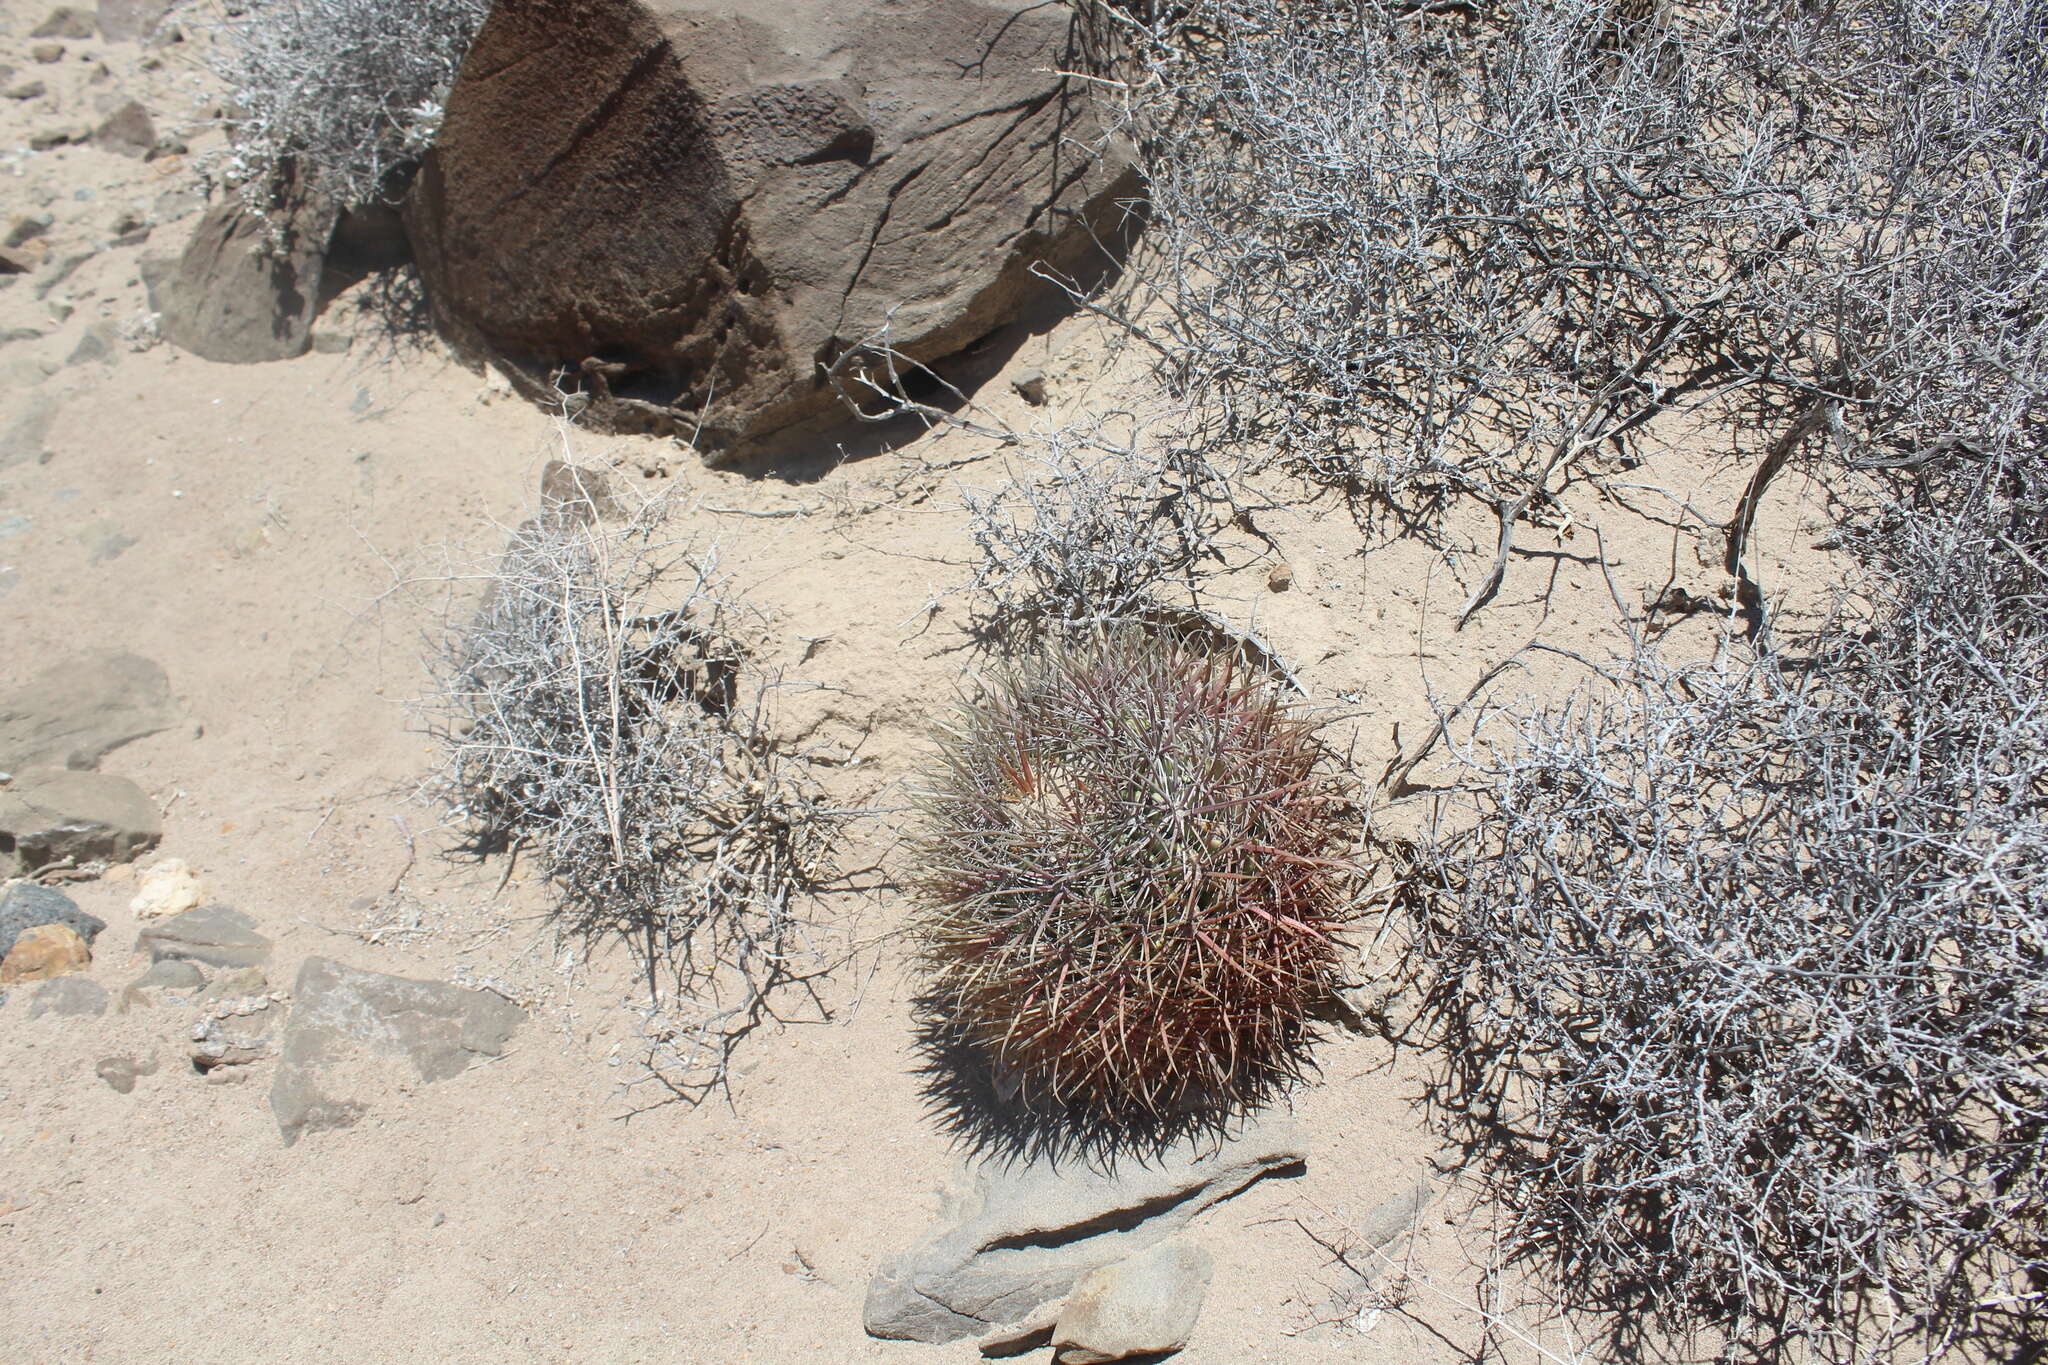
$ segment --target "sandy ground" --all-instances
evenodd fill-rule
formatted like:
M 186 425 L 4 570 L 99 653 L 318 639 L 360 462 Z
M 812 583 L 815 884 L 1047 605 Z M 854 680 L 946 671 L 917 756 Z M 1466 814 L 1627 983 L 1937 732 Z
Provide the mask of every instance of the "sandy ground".
M 283 364 L 220 367 L 150 342 L 139 258 L 184 245 L 215 94 L 191 51 L 72 41 L 57 64 L 33 62 L 26 34 L 47 6 L 0 3 L 0 63 L 47 82 L 43 98 L 0 101 L 0 217 L 51 212 L 51 260 L 86 257 L 41 298 L 41 273 L 0 289 L 0 326 L 40 333 L 0 345 L 0 428 L 54 398 L 49 461 L 0 468 L 0 686 L 69 651 L 120 647 L 163 663 L 188 722 L 108 757 L 166 812 L 162 855 L 183 858 L 275 940 L 274 983 L 316 953 L 379 971 L 497 986 L 532 1011 L 508 1056 L 449 1081 L 391 1092 L 360 1125 L 284 1147 L 266 1103 L 269 1063 L 234 1084 L 210 1084 L 186 1064 L 193 1008 L 170 1004 L 102 1018 L 27 1018 L 31 987 L 0 1002 L 0 1358 L 18 1362 L 503 1360 L 604 1362 L 971 1361 L 975 1350 L 870 1341 L 859 1312 L 868 1275 L 927 1229 L 957 1152 L 919 1092 L 894 888 L 826 898 L 813 912 L 844 941 L 868 945 L 826 989 L 831 1021 L 763 1028 L 741 1050 L 729 1095 L 698 1107 L 660 1103 L 636 1062 L 636 980 L 625 952 L 558 939 L 526 870 L 454 861 L 438 811 L 412 798 L 435 756 L 406 708 L 428 685 L 419 658 L 450 568 L 487 556 L 532 504 L 542 462 L 563 452 L 678 505 L 677 528 L 712 545 L 768 620 L 769 660 L 830 690 L 791 694 L 788 713 L 862 759 L 825 775 L 833 799 L 865 809 L 846 856 L 900 874 L 903 788 L 929 752 L 927 726 L 967 676 L 964 602 L 942 595 L 968 577 L 961 491 L 1001 480 L 1002 452 L 957 432 L 798 480 L 711 472 L 670 443 L 569 433 L 429 343 L 392 352 L 340 307 L 322 325 L 334 348 Z M 1294 574 L 1286 591 L 1271 589 L 1272 552 L 1246 537 L 1215 600 L 1288 659 L 1370 775 L 1488 665 L 1533 637 L 1599 655 L 1619 647 L 1616 606 L 1594 545 L 1630 607 L 1674 582 L 1708 594 L 1720 584 L 1686 535 L 1616 502 L 1583 498 L 1571 531 L 1531 535 L 1496 603 L 1460 633 L 1454 613 L 1492 557 L 1491 517 L 1455 517 L 1450 552 L 1400 540 L 1368 546 L 1340 504 L 1295 501 L 1257 514 Z M 1341 1277 L 1303 1227 L 1332 1234 L 1427 1168 L 1435 1146 L 1417 1102 L 1428 1062 L 1371 1037 L 1337 1036 L 1318 1053 L 1323 1077 L 1292 1101 L 1312 1137 L 1305 1174 L 1260 1183 L 1196 1223 L 1218 1271 L 1186 1362 L 1451 1361 L 1476 1348 L 1485 1326 L 1473 1309 L 1490 1223 L 1449 1180 L 1410 1250 L 1412 1296 L 1365 1333 L 1297 1335 Z M 1053 404 L 1031 410 L 1000 379 L 982 392 L 995 415 L 1021 426 L 1104 409 L 1127 393 L 1087 324 L 1074 320 L 1027 344 L 1012 364 L 1046 371 Z M 91 123 L 96 95 L 133 92 L 195 155 L 145 162 L 84 145 L 28 150 L 34 134 Z M 131 882 L 120 873 L 65 888 L 107 924 L 90 977 L 114 992 L 138 974 Z M 1725 517 L 1743 475 L 1696 440 L 1640 470 L 1640 482 Z M 1771 555 L 1806 542 L 1790 478 L 1764 517 Z M 120 1052 L 161 1063 L 125 1096 L 94 1076 L 96 1060 Z M 1546 1328 L 1539 1349 L 1497 1330 L 1504 1359 L 1568 1358 L 1569 1344 Z M 1568 686 L 1570 666 L 1553 658 L 1523 678 L 1536 692 Z M 154 223 L 146 244 L 108 245 L 124 212 Z M 1426 801 L 1380 811 L 1383 829 L 1413 829 Z M 110 342 L 103 359 L 71 359 L 88 334 Z

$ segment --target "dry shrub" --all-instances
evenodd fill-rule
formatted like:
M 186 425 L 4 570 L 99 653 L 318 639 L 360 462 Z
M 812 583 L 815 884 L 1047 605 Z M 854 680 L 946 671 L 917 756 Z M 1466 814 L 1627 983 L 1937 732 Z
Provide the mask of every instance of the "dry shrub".
M 229 124 L 234 148 L 225 172 L 258 211 L 269 211 L 274 187 L 288 182 L 321 201 L 344 207 L 377 202 L 388 190 L 391 173 L 421 156 L 438 130 L 444 99 L 463 56 L 489 9 L 488 0 L 255 0 L 226 25 L 227 44 L 221 68 L 235 107 Z
M 772 712 L 775 680 L 761 676 L 744 642 L 752 615 L 717 571 L 716 556 L 665 532 L 666 505 L 656 501 L 614 526 L 598 517 L 599 497 L 549 500 L 482 573 L 488 589 L 475 614 L 445 631 L 430 727 L 445 753 L 439 790 L 481 851 L 527 848 L 539 857 L 569 925 L 582 933 L 621 936 L 644 960 L 657 1074 L 692 1095 L 721 1082 L 731 1042 L 764 1015 L 776 990 L 812 978 L 827 965 L 803 916 L 806 897 L 828 881 L 839 814 L 828 809 L 802 757 L 777 743 Z
M 1710 410 L 1761 432 L 1757 489 L 1815 440 L 1858 465 L 1913 460 L 1938 449 L 1973 449 L 2043 390 L 2048 353 L 2048 168 L 2037 147 L 2048 96 L 2048 4 L 1889 0 L 1810 5 L 1758 0 L 1663 5 L 1621 0 L 1493 0 L 1448 4 L 1194 0 L 1190 4 L 1086 7 L 1109 76 L 1093 87 L 1120 104 L 1145 174 L 1152 219 L 1127 292 L 1098 306 L 1141 336 L 1196 420 L 1190 439 L 1219 467 L 1270 456 L 1313 478 L 1402 500 L 1425 531 L 1447 497 L 1476 497 L 1499 512 L 1506 535 L 1576 478 L 1604 478 L 1635 463 L 1636 434 L 1665 413 Z M 1739 571 L 1753 496 L 1732 517 L 1729 569 Z
M 1579 1303 L 1623 1311 L 1615 1326 L 1714 1324 L 1734 1330 L 1731 1358 L 1767 1357 L 1808 1336 L 1840 1358 L 1944 1349 L 1971 1334 L 2010 1346 L 2037 1336 L 2048 1234 L 2048 705 L 2048 465 L 2037 452 L 2015 452 L 1987 466 L 1926 467 L 1844 531 L 1866 564 L 1867 615 L 1748 661 L 1674 669 L 1646 651 L 1563 708 L 1526 715 L 1497 748 L 1465 751 L 1485 785 L 1421 853 L 1419 958 L 1443 1037 L 1445 1118 L 1473 1144 L 1512 1215 L 1517 1249 L 1555 1262 Z
M 1170 446 L 1108 440 L 1098 431 L 1069 428 L 1014 440 L 1029 453 L 1002 484 L 963 494 L 968 526 L 980 556 L 972 578 L 960 591 L 969 597 L 977 634 L 990 642 L 1079 637 L 1147 618 L 1165 606 L 1196 610 L 1201 578 L 1223 560 L 1217 539 L 1237 503 L 1224 478 L 1198 458 Z

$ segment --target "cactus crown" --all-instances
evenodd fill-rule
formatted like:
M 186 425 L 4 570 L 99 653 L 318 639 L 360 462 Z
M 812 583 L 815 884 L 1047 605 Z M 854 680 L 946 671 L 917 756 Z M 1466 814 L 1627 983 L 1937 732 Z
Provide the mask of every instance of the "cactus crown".
M 1300 1073 L 1310 1037 L 1309 1014 L 1332 990 L 1338 930 L 1351 900 L 1353 867 L 1339 852 L 1349 802 L 1323 767 L 1314 724 L 1300 717 L 1270 683 L 1238 667 L 1132 631 L 1060 650 L 1006 675 L 961 710 L 942 738 L 943 759 L 927 797 L 925 906 L 915 925 L 937 1001 L 957 1033 L 985 1056 L 1000 1086 L 1116 1119 L 1249 1103 Z

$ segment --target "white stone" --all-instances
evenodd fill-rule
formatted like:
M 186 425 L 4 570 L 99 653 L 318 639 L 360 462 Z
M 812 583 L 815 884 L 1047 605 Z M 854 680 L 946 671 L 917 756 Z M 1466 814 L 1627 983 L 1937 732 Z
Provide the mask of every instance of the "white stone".
M 197 874 L 182 860 L 172 858 L 158 861 L 140 873 L 137 895 L 130 902 L 130 910 L 142 919 L 161 918 L 194 909 L 202 903 L 205 888 Z

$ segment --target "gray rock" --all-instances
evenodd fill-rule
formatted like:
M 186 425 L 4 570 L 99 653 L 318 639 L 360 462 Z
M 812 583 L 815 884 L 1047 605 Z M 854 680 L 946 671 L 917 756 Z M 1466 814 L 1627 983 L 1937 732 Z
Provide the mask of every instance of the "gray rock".
M 152 37 L 176 0 L 97 0 L 97 23 L 100 33 L 106 40 L 116 42 L 140 42 Z
M 41 79 L 27 78 L 7 84 L 4 88 L 0 88 L 0 97 L 23 101 L 38 99 L 47 94 L 47 86 Z
M 167 676 L 160 665 L 134 654 L 97 652 L 67 658 L 42 671 L 21 687 L 0 696 L 0 772 L 47 765 L 87 770 L 96 767 L 107 753 L 131 741 L 161 731 L 178 720 Z
M 159 1065 L 155 1057 L 139 1062 L 130 1056 L 116 1055 L 103 1058 L 96 1064 L 95 1073 L 119 1094 L 130 1094 L 135 1088 L 138 1077 L 155 1074 Z
M 1090 1272 L 1077 1281 L 1059 1315 L 1052 1339 L 1058 1365 L 1102 1365 L 1136 1356 L 1156 1356 L 1185 1348 L 1196 1324 L 1214 1266 L 1209 1251 L 1181 1239 L 1170 1239 L 1117 1263 Z
M 197 190 L 187 187 L 180 187 L 164 191 L 155 199 L 151 212 L 158 224 L 173 222 L 205 208 L 205 196 Z
M 32 38 L 92 39 L 97 30 L 95 16 L 83 8 L 64 6 L 54 10 L 29 33 Z
M 107 990 L 82 976 L 70 975 L 47 981 L 39 987 L 30 1004 L 28 1017 L 35 1018 L 47 1014 L 62 1016 L 97 1016 L 105 1013 L 109 999 Z
M 37 925 L 59 922 L 71 928 L 90 946 L 106 926 L 103 921 L 81 910 L 71 898 L 54 889 L 22 881 L 9 887 L 0 896 L 0 958 L 5 955 L 21 932 Z
M 174 264 L 160 258 L 144 258 L 141 271 L 164 338 L 178 347 L 219 363 L 253 363 L 292 358 L 309 350 L 324 268 L 324 253 L 336 216 L 332 210 L 308 205 L 282 210 L 281 238 L 273 242 L 263 220 L 231 200 L 215 206 L 200 219 L 183 254 Z
M 1190 1139 L 1149 1160 L 1126 1159 L 1110 1172 L 1078 1162 L 985 1163 L 947 1213 L 957 1222 L 876 1271 L 869 1287 L 864 1314 L 868 1333 L 886 1338 L 941 1342 L 984 1333 L 994 1326 L 1021 1321 L 1041 1305 L 1068 1292 L 1083 1275 L 1147 1249 L 1184 1229 L 1195 1216 L 1269 1172 L 1298 1164 L 1305 1158 L 1302 1135 L 1293 1121 L 1272 1116 L 1251 1122 L 1226 1140 Z
M 365 1092 L 366 1063 L 382 1059 L 420 1081 L 437 1082 L 457 1075 L 477 1060 L 501 1055 L 509 1038 L 525 1018 L 525 1010 L 496 995 L 440 982 L 415 980 L 374 973 L 316 957 L 304 962 L 294 985 L 292 1018 L 284 1036 L 269 1101 L 287 1146 L 307 1132 L 350 1126 L 365 1111 L 373 1096 Z
M 551 460 L 544 466 L 541 482 L 541 502 L 544 515 L 555 515 L 586 523 L 617 518 L 624 513 L 625 507 L 613 489 L 609 476 L 602 470 L 574 465 L 558 460 Z
M 91 135 L 91 125 L 65 124 L 46 127 L 32 132 L 27 140 L 30 150 L 45 151 L 68 145 L 83 143 L 89 140 Z M 37 297 L 44 297 L 49 290 L 39 287 Z
M 206 905 L 147 924 L 137 936 L 135 952 L 148 954 L 154 962 L 185 961 L 227 968 L 254 967 L 267 961 L 273 943 L 256 929 L 256 922 L 245 913 L 224 905 Z
M 1043 371 L 1033 368 L 1021 371 L 1014 375 L 1011 381 L 1013 390 L 1028 403 L 1034 406 L 1040 406 L 1046 402 L 1047 396 Z
M 157 132 L 145 107 L 133 99 L 120 103 L 94 130 L 92 136 L 95 143 L 109 150 L 132 157 L 147 158 L 157 144 Z
M 190 1059 L 194 1069 L 207 1074 L 220 1068 L 245 1066 L 277 1054 L 275 1038 L 286 1010 L 263 995 L 215 1002 L 193 1028 Z
M 46 213 L 18 215 L 13 221 L 4 239 L 0 239 L 0 244 L 9 247 L 18 247 L 30 241 L 46 236 L 54 223 L 54 218 Z
M 133 781 L 104 773 L 51 769 L 33 769 L 15 773 L 12 785 L 0 789 L 0 875 L 7 875 L 10 859 L 24 873 L 61 863 L 76 865 L 95 860 L 126 862 L 156 845 L 162 837 L 161 818 L 155 806 Z
M 37 299 L 43 299 L 73 276 L 78 269 L 97 254 L 97 249 L 86 249 L 69 253 L 56 263 L 44 269 L 37 279 L 34 289 Z M 70 140 L 83 143 L 91 136 L 90 129 L 79 130 Z
M 185 960 L 168 958 L 156 962 L 139 977 L 122 990 L 116 1006 L 117 1013 L 125 1014 L 137 1008 L 150 1008 L 155 1005 L 157 992 L 169 994 L 198 991 L 207 985 L 207 977 L 196 964 Z
M 78 366 L 107 360 L 119 356 L 114 344 L 118 334 L 113 323 L 100 323 L 89 329 L 79 340 L 65 361 L 66 366 Z M 96 555 L 95 562 L 100 562 Z
M 175 958 L 166 958 L 157 961 L 131 984 L 131 988 L 157 989 L 171 992 L 199 990 L 207 985 L 208 979 L 204 971 L 193 961 Z
M 1083 87 L 1059 73 L 1072 67 L 1073 14 L 1035 0 L 965 0 L 913 5 L 891 0 L 798 0 L 739 6 L 724 0 L 497 0 L 448 97 L 445 122 L 408 201 L 407 222 L 436 316 L 459 346 L 495 356 L 525 392 L 544 399 L 557 369 L 579 376 L 589 402 L 583 421 L 622 431 L 690 431 L 698 448 L 732 460 L 809 446 L 817 423 L 850 421 L 822 370 L 888 325 L 891 348 L 922 363 L 940 360 L 1058 297 L 1032 266 L 1091 273 L 1120 229 L 1119 199 L 1133 186 L 1121 160 L 1079 152 L 1102 134 Z
M 48 436 L 59 408 L 58 400 L 48 394 L 37 394 L 30 399 L 23 414 L 0 432 L 0 470 L 16 464 L 45 463 L 51 458 Z M 0 719 L 0 755 L 5 753 L 5 721 Z M 0 770 L 4 770 L 5 758 L 0 756 Z M 4 713 L 5 703 L 0 701 L 0 713 Z
M 201 998 L 205 1000 L 233 999 L 263 996 L 270 990 L 266 975 L 256 967 L 246 967 L 221 972 L 207 988 Z

